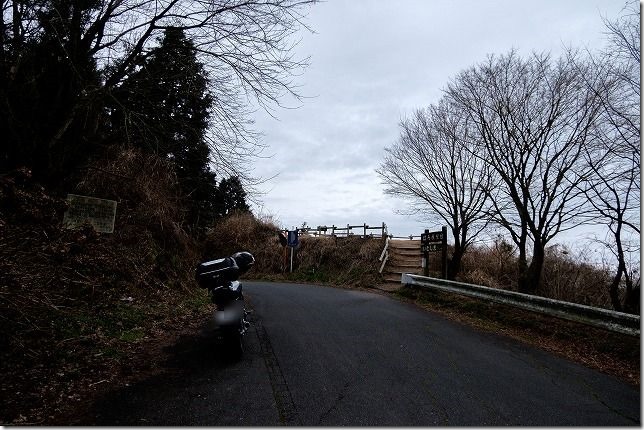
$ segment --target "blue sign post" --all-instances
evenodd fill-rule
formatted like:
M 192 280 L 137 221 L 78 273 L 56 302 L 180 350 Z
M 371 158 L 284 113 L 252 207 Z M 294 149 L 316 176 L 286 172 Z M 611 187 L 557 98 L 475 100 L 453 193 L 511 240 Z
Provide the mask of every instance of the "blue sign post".
M 298 230 L 296 229 L 297 230 L 288 231 L 287 240 L 287 246 L 291 248 L 290 269 L 291 274 L 293 270 L 293 265 L 294 249 L 299 243 Z
M 287 246 L 292 247 L 296 247 L 299 243 L 298 230 L 291 230 L 293 231 L 288 231 L 287 242 Z

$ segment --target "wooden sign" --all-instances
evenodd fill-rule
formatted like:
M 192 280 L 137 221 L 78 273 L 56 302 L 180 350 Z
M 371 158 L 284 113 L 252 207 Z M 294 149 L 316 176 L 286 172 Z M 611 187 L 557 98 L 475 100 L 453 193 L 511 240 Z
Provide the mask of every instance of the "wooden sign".
M 69 205 L 68 210 L 64 213 L 63 224 L 64 228 L 72 229 L 80 227 L 82 224 L 87 223 L 91 224 L 97 232 L 106 233 L 113 233 L 117 202 L 112 200 L 101 199 L 97 198 L 72 194 L 68 194 L 67 199 Z
M 441 252 L 441 272 L 443 280 L 447 278 L 447 227 L 445 226 L 439 231 L 431 232 L 428 230 L 421 234 L 421 251 L 423 255 L 423 261 L 424 275 L 429 276 L 429 253 L 437 252 Z
M 423 244 L 436 243 L 443 243 L 444 233 L 443 231 L 438 231 L 430 232 L 426 230 L 426 232 L 421 234 L 421 243 Z

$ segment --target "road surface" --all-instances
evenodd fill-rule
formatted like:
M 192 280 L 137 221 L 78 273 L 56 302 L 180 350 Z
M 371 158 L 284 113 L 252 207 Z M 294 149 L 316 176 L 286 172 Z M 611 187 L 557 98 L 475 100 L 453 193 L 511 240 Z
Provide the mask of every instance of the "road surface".
M 206 327 L 196 336 L 184 339 L 174 347 L 165 373 L 114 393 L 98 402 L 87 424 L 110 425 L 258 425 L 407 426 L 490 426 L 520 425 L 539 426 L 640 426 L 640 394 L 637 388 L 616 379 L 504 337 L 478 331 L 447 320 L 439 316 L 378 294 L 308 285 L 244 282 L 244 292 L 253 309 L 252 328 L 245 338 L 246 352 L 240 361 L 228 362 L 212 341 L 212 327 Z

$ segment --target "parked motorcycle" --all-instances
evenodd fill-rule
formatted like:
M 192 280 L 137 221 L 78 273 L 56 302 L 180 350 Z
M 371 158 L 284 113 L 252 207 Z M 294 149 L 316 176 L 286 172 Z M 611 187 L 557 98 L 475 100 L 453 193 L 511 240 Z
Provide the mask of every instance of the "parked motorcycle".
M 242 291 L 242 284 L 238 281 L 239 277 L 253 266 L 255 259 L 249 252 L 238 252 L 229 257 L 202 262 L 198 266 L 196 272 L 196 278 L 200 286 L 208 289 L 212 301 L 216 306 L 214 317 L 217 335 L 224 345 L 227 352 L 237 357 L 242 355 L 244 348 L 242 339 L 250 325 L 247 319 L 247 312 Z

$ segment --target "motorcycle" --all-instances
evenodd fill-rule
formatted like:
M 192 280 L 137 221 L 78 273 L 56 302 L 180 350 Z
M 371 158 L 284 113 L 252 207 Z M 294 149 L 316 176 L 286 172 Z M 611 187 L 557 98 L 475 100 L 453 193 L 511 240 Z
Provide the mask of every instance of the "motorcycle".
M 243 353 L 244 348 L 242 338 L 250 326 L 247 319 L 248 313 L 246 309 L 242 289 L 242 284 L 238 281 L 239 277 L 253 266 L 255 259 L 249 252 L 236 252 L 233 256 L 203 262 L 198 265 L 195 276 L 200 287 L 208 289 L 212 301 L 216 307 L 214 315 L 215 327 L 218 338 L 224 344 L 226 351 L 236 357 L 240 357 Z

